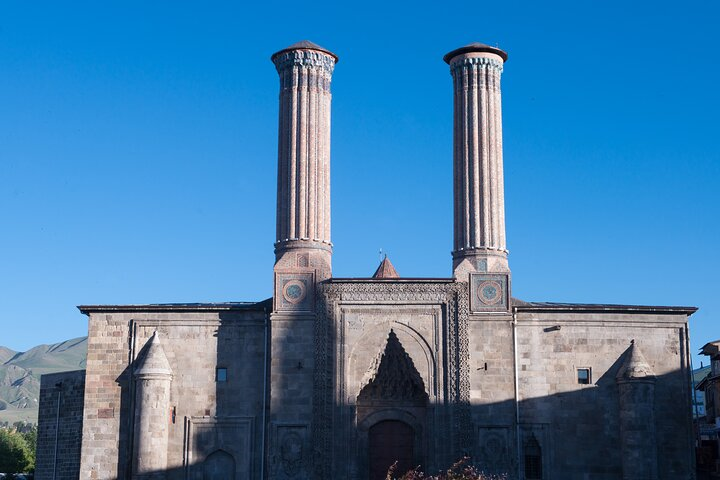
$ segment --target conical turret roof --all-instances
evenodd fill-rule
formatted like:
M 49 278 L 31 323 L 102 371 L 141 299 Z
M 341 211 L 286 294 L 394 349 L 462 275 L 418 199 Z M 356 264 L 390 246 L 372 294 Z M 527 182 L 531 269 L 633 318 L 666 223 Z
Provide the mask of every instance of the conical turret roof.
M 338 63 L 339 59 L 337 55 L 330 51 L 308 40 L 302 40 L 287 47 L 275 53 L 271 56 L 271 60 L 273 60 L 282 53 L 293 50 L 314 50 L 319 51 L 334 57 L 336 63 Z
M 171 376 L 173 372 L 168 361 L 160 342 L 159 336 L 156 330 L 148 341 L 147 348 L 144 356 L 140 359 L 135 371 L 135 376 Z
M 507 52 L 503 51 L 502 49 L 478 42 L 474 42 L 454 50 L 450 52 L 443 57 L 444 61 L 449 64 L 453 57 L 463 54 L 473 52 L 486 52 L 496 54 L 502 58 L 503 62 L 507 61 L 508 56 Z
M 399 275 L 395 268 L 390 261 L 386 255 L 385 257 L 378 267 L 374 274 L 372 278 L 399 278 Z
M 654 379 L 655 375 L 636 343 L 632 339 L 630 348 L 626 355 L 625 360 L 616 376 L 616 380 L 621 381 L 648 379 L 646 380 Z

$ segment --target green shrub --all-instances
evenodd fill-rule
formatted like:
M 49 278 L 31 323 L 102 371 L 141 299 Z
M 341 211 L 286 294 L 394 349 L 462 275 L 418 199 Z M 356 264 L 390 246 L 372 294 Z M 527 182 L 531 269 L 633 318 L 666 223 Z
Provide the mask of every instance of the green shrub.
M 32 434 L 24 433 L 20 433 L 3 428 L 0 428 L 0 472 L 15 473 L 22 473 L 34 470 L 35 456 L 34 445 L 31 446 L 27 441 L 35 441 L 36 437 L 36 431 Z

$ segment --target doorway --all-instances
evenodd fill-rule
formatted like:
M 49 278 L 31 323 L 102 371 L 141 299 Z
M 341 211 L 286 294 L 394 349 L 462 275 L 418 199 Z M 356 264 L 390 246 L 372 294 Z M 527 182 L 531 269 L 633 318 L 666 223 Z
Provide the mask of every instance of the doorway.
M 386 420 L 377 423 L 370 428 L 368 434 L 368 444 L 370 480 L 385 480 L 389 467 L 398 462 L 394 473 L 398 477 L 415 467 L 414 463 L 415 453 L 414 449 L 415 443 L 415 431 L 411 426 L 404 422 L 396 420 Z

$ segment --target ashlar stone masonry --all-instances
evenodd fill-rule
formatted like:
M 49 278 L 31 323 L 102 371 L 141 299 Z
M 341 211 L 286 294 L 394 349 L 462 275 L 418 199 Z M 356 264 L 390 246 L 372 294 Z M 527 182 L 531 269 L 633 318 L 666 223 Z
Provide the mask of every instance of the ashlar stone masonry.
M 500 78 L 509 55 L 496 47 L 474 43 L 447 53 L 454 96 L 454 237 L 451 278 L 403 278 L 386 257 L 372 277 L 333 278 L 330 221 L 330 131 L 331 79 L 339 57 L 306 40 L 271 56 L 280 79 L 278 153 L 277 213 L 273 297 L 261 302 L 152 305 L 81 305 L 89 320 L 87 371 L 43 379 L 37 478 L 121 479 L 384 479 L 389 465 L 435 472 L 466 456 L 485 472 L 505 474 L 511 479 L 616 480 L 665 480 L 694 478 L 687 319 L 697 309 L 680 307 L 524 302 L 512 296 L 505 227 Z M 57 410 L 58 384 L 74 388 Z M 57 446 L 65 455 L 60 462 L 49 453 Z

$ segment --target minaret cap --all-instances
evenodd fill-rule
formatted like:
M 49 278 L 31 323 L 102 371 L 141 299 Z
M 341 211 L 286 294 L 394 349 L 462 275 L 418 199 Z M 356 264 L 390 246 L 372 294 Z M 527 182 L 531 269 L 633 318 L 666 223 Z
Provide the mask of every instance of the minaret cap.
M 496 47 L 494 47 L 478 42 L 474 42 L 463 47 L 454 50 L 446 54 L 443 58 L 444 61 L 449 64 L 454 57 L 464 54 L 474 52 L 484 52 L 496 54 L 502 58 L 503 62 L 507 61 L 508 53 Z
M 338 63 L 339 59 L 337 55 L 326 49 L 314 43 L 307 40 L 303 40 L 298 42 L 275 53 L 271 56 L 271 60 L 274 62 L 275 58 L 282 53 L 294 50 L 313 50 L 321 52 L 329 55 L 333 57 L 336 63 Z
M 156 330 L 148 342 L 148 346 L 144 356 L 140 361 L 135 370 L 135 376 L 141 377 L 156 376 L 172 376 L 172 370 L 160 342 L 157 331 Z
M 616 376 L 616 380 L 621 382 L 631 380 L 654 380 L 655 375 L 636 343 L 632 339 L 629 351 L 624 362 Z

